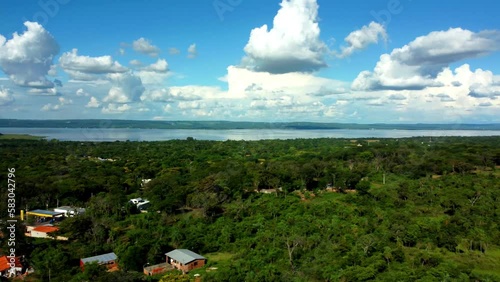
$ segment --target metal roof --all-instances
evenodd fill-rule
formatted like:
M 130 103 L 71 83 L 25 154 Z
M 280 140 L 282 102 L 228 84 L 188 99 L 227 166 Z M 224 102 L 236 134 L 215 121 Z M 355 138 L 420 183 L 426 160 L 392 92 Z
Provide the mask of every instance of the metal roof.
M 84 264 L 87 263 L 95 262 L 100 263 L 106 263 L 110 261 L 116 260 L 117 258 L 116 254 L 113 251 L 112 253 L 104 254 L 92 257 L 84 258 L 81 259 L 81 260 Z
M 27 211 L 26 214 L 29 215 L 35 215 L 45 217 L 51 217 L 59 215 L 61 215 L 64 213 L 52 211 L 46 210 L 37 209 L 35 210 Z
M 177 249 L 167 253 L 165 255 L 183 264 L 186 264 L 195 260 L 200 259 L 206 259 L 206 258 L 189 250 L 185 249 Z
M 60 211 L 71 212 L 71 211 L 79 213 L 83 213 L 85 212 L 85 208 L 74 207 L 68 206 L 59 206 L 61 207 L 54 208 L 54 211 L 58 210 Z
M 70 206 L 62 206 L 54 208 L 54 212 L 57 208 L 59 210 L 63 210 L 68 211 L 73 210 L 75 209 Z

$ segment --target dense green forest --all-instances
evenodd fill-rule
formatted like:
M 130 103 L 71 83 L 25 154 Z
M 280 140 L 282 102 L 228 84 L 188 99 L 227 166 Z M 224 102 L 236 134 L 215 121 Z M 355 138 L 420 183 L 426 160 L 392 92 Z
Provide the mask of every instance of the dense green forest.
M 7 168 L 15 168 L 17 207 L 31 209 L 69 205 L 87 207 L 85 215 L 66 219 L 60 225 L 59 234 L 71 238 L 67 241 L 26 238 L 18 229 L 17 254 L 25 254 L 35 271 L 30 277 L 34 281 L 76 281 L 158 281 L 162 277 L 146 277 L 141 273 L 143 265 L 164 262 L 166 253 L 176 248 L 187 248 L 208 257 L 208 265 L 188 275 L 201 274 L 203 281 L 500 281 L 500 137 L 481 137 L 473 138 L 444 137 L 438 138 L 378 139 L 314 139 L 247 141 L 224 141 L 175 140 L 164 142 L 75 142 L 19 140 L 0 140 L 0 188 L 0 215 L 7 215 Z M 115 251 L 119 259 L 120 271 L 109 273 L 94 265 L 81 272 L 78 259 Z M 142 196 L 153 203 L 148 213 L 141 213 L 127 200 Z M 161 281 L 185 281 L 171 273 Z M 256 193 L 262 189 L 276 189 L 275 194 Z M 153 179 L 142 188 L 141 179 Z M 7 249 L 5 237 L 1 243 L 3 252 Z
M 155 129 L 388 129 L 411 130 L 500 130 L 500 124 L 394 124 L 380 124 L 330 123 L 302 122 L 271 122 L 217 121 L 161 121 L 139 120 L 101 120 L 97 119 L 93 120 L 78 119 L 72 120 L 28 120 L 6 119 L 0 119 L 0 127 L 24 127 L 47 128 L 132 128 Z

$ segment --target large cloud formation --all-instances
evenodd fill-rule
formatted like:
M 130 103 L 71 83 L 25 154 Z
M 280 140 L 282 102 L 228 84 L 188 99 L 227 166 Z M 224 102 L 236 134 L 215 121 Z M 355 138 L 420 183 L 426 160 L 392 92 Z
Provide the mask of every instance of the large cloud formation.
M 53 82 L 49 81 L 46 77 L 51 69 L 54 57 L 59 53 L 59 46 L 51 34 L 44 29 L 41 25 L 35 22 L 28 21 L 24 23 L 27 29 L 23 34 L 14 33 L 12 39 L 8 40 L 0 34 L 0 67 L 16 85 L 37 88 L 50 88 L 54 87 Z
M 107 96 L 102 100 L 107 103 L 126 104 L 124 103 L 138 102 L 145 89 L 140 78 L 134 74 L 128 73 L 116 73 L 110 74 L 108 76 L 113 86 L 110 89 Z
M 414 89 L 423 89 L 427 87 L 438 86 L 442 86 L 435 79 L 441 71 L 452 63 L 461 61 L 468 58 L 474 58 L 489 54 L 500 49 L 500 31 L 484 31 L 477 33 L 459 28 L 453 28 L 446 31 L 438 31 L 432 32 L 427 35 L 416 38 L 415 40 L 401 48 L 394 49 L 391 53 L 382 55 L 373 72 L 367 71 L 361 72 L 352 85 L 353 90 Z
M 282 0 L 281 7 L 273 21 L 273 26 L 269 31 L 267 25 L 252 30 L 247 44 L 244 49 L 247 55 L 243 61 L 244 65 L 257 71 L 276 73 L 301 72 L 307 72 L 314 71 L 326 66 L 323 56 L 328 50 L 327 46 L 320 38 L 320 30 L 317 19 L 318 15 L 318 5 L 316 0 Z

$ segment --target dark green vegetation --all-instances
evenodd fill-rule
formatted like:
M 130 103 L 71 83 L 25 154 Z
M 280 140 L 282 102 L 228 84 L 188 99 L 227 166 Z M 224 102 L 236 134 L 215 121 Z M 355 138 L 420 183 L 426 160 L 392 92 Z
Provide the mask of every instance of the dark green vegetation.
M 16 167 L 17 207 L 33 209 L 63 205 L 85 206 L 89 209 L 85 215 L 65 220 L 61 225 L 60 235 L 71 237 L 69 242 L 30 239 L 18 234 L 17 254 L 26 254 L 36 271 L 33 277 L 47 282 L 50 268 L 51 281 L 140 281 L 145 278 L 139 272 L 144 264 L 163 262 L 165 253 L 175 248 L 187 248 L 209 257 L 208 267 L 190 274 L 199 273 L 207 281 L 500 281 L 500 171 L 500 137 L 476 138 L 422 138 L 367 140 L 318 139 L 258 141 L 254 142 L 177 140 L 165 142 L 116 142 L 108 143 L 1 140 L 0 214 L 5 215 L 7 168 Z M 108 274 L 96 266 L 88 267 L 86 273 L 80 273 L 78 259 L 112 251 L 117 253 L 122 271 Z M 135 197 L 145 197 L 153 203 L 149 213 L 141 215 L 127 200 Z M 283 187 L 277 194 L 257 194 L 253 190 Z M 329 183 L 339 188 L 338 194 L 324 190 Z M 153 178 L 142 190 L 141 179 Z M 3 251 L 7 243 L 2 240 Z
M 500 124 L 357 124 L 335 123 L 294 122 L 275 122 L 271 123 L 263 122 L 242 122 L 220 121 L 152 121 L 130 120 L 28 120 L 0 119 L 0 127 L 25 127 L 48 128 L 133 128 L 156 129 L 389 129 L 412 130 L 500 130 Z

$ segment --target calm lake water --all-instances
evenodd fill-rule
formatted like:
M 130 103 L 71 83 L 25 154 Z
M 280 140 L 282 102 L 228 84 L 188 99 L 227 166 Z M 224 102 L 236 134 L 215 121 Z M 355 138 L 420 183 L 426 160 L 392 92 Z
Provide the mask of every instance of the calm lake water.
M 121 128 L 117 129 L 107 128 L 94 128 L 90 129 L 76 128 L 0 128 L 0 133 L 9 134 L 27 134 L 46 137 L 46 139 L 57 139 L 63 141 L 124 141 L 128 140 L 133 141 L 158 141 L 178 139 L 185 139 L 188 137 L 192 137 L 198 140 L 214 140 L 218 141 L 233 140 L 252 140 L 275 139 L 324 138 L 402 138 L 407 137 L 430 136 L 434 137 L 443 136 L 500 136 L 500 131 L 472 130 L 351 130 L 347 129 L 331 130 L 292 130 L 258 129 L 218 130 L 201 130 L 197 129 L 193 130 L 175 129 L 139 129 Z

